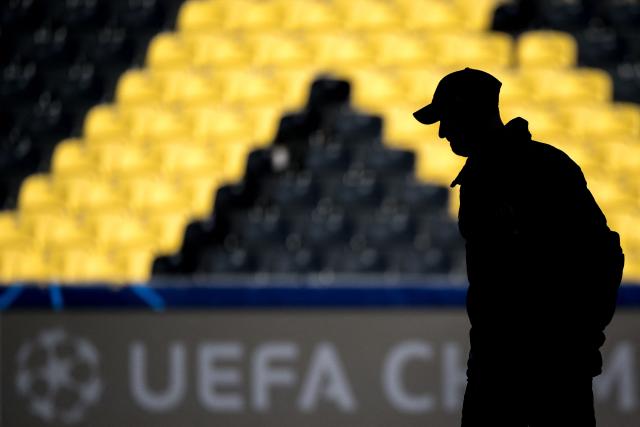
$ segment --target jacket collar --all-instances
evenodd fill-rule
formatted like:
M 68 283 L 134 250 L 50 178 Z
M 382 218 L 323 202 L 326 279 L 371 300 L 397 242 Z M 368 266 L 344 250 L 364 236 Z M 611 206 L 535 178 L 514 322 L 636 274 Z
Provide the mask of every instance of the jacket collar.
M 504 127 L 499 142 L 491 147 L 503 152 L 505 148 L 513 147 L 513 143 L 517 143 L 531 141 L 531 134 L 528 129 L 528 122 L 524 119 L 520 117 L 516 117 L 508 122 Z M 451 189 L 452 188 L 459 184 L 463 184 L 470 168 L 476 161 L 476 156 L 469 156 L 464 165 L 450 185 Z

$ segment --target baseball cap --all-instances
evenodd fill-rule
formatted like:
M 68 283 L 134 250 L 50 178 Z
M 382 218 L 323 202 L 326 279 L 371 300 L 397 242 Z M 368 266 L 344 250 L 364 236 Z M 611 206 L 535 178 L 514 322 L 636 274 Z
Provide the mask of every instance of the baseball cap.
M 444 107 L 452 105 L 463 104 L 479 108 L 486 107 L 496 107 L 498 104 L 499 93 L 502 83 L 492 75 L 484 71 L 466 67 L 465 69 L 453 72 L 443 77 L 437 86 L 431 103 L 413 113 L 414 117 L 420 122 L 424 124 L 433 124 L 441 119 Z

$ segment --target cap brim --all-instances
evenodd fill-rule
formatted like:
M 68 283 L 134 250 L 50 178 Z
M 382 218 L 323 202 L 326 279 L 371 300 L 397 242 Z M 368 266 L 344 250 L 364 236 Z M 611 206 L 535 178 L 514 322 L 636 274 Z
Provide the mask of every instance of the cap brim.
M 429 104 L 413 113 L 413 115 L 420 123 L 425 124 L 434 124 L 440 120 L 439 113 L 433 104 Z

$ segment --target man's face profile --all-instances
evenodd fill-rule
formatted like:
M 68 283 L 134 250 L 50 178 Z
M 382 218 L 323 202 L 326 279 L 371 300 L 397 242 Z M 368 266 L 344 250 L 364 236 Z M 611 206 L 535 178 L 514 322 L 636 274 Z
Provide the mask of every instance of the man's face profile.
M 449 106 L 443 109 L 442 116 L 439 123 L 439 137 L 447 139 L 453 152 L 457 155 L 465 157 L 470 156 L 471 146 L 471 135 L 476 127 L 471 115 L 466 112 L 464 108 Z

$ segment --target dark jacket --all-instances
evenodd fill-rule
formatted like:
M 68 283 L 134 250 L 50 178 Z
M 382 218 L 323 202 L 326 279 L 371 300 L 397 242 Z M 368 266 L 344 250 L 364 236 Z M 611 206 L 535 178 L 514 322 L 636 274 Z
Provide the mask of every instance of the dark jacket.
M 508 123 L 500 134 L 480 153 L 469 157 L 465 165 L 451 185 L 460 185 L 459 229 L 466 242 L 469 286 L 467 308 L 472 327 L 471 334 L 472 353 L 483 356 L 499 351 L 530 355 L 532 362 L 551 364 L 562 360 L 589 368 L 595 376 L 601 370 L 601 359 L 598 349 L 604 342 L 603 330 L 613 315 L 617 290 L 622 274 L 623 257 L 618 234 L 609 229 L 604 215 L 588 189 L 581 168 L 562 151 L 550 145 L 532 140 L 525 119 L 517 118 Z

